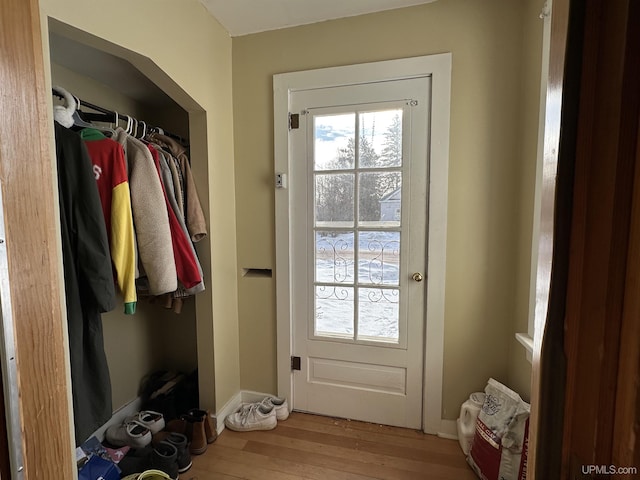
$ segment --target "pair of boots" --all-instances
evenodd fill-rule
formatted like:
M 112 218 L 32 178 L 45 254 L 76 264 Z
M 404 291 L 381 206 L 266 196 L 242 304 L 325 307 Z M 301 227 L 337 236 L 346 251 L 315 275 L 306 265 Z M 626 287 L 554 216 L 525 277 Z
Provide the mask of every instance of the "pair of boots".
M 173 480 L 177 480 L 179 474 L 188 470 L 192 465 L 186 436 L 176 433 L 172 433 L 161 441 L 155 442 L 147 447 L 130 451 L 120 462 L 118 466 L 121 470 L 123 476 L 141 472 L 152 469 L 159 470 L 165 473 Z
M 166 432 L 175 432 L 185 435 L 190 443 L 189 452 L 194 455 L 199 455 L 204 453 L 207 449 L 207 445 L 213 443 L 217 437 L 217 432 L 213 421 L 208 411 L 197 409 L 190 409 L 187 413 L 180 416 L 180 418 L 170 421 L 166 427 Z

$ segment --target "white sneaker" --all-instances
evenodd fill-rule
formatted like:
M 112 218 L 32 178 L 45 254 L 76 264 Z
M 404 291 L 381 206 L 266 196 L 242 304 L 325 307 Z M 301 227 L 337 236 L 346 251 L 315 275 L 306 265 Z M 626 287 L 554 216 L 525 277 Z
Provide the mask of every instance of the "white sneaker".
M 117 447 L 129 446 L 133 448 L 142 448 L 151 443 L 152 435 L 149 429 L 144 425 L 143 425 L 134 421 L 133 422 L 125 423 L 118 425 L 114 425 L 108 428 L 105 433 L 105 436 L 108 442 Z
M 269 407 L 273 406 L 276 412 L 276 417 L 278 421 L 283 421 L 287 419 L 289 415 L 289 412 L 287 400 L 283 398 L 271 396 L 267 396 L 261 402 L 247 403 L 242 403 L 237 411 L 238 411 L 250 408 L 253 405 L 261 404 Z
M 286 398 L 274 397 L 265 397 L 261 403 L 267 406 L 273 406 L 276 413 L 276 417 L 278 421 L 283 421 L 288 418 L 289 414 L 288 404 Z
M 229 415 L 225 418 L 225 426 L 231 430 L 238 431 L 271 430 L 277 426 L 276 411 L 274 406 L 268 406 L 261 403 L 256 403 L 241 407 L 237 412 Z
M 165 428 L 165 421 L 162 413 L 157 412 L 148 410 L 138 412 L 131 416 L 126 419 L 125 422 L 126 423 L 136 422 L 145 426 L 149 429 L 152 435 L 153 435 L 161 431 Z

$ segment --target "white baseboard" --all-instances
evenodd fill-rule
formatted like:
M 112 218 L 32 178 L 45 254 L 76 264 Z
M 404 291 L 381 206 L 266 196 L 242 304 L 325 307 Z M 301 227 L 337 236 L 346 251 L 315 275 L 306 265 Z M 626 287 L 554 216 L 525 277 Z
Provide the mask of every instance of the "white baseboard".
M 107 421 L 104 425 L 99 428 L 91 435 L 89 437 L 94 436 L 101 442 L 103 441 L 106 430 L 113 425 L 119 425 L 128 417 L 141 410 L 142 402 L 141 397 L 137 397 L 114 412 L 110 420 Z
M 457 424 L 455 420 L 446 420 L 441 420 L 441 425 L 440 429 L 437 434 L 439 437 L 447 439 L 456 440 L 458 439 L 457 428 Z
M 266 397 L 275 395 L 270 394 L 252 391 L 243 390 L 241 393 L 243 403 L 253 403 L 262 401 Z
M 218 435 L 222 433 L 225 428 L 224 423 L 225 418 L 229 415 L 235 412 L 240 406 L 242 402 L 242 392 L 240 391 L 229 400 L 221 409 L 217 411 L 213 417 L 216 421 L 216 427 Z
M 267 396 L 273 395 L 254 391 L 242 390 L 232 397 L 222 408 L 212 415 L 216 422 L 217 432 L 219 435 L 225 429 L 224 420 L 227 416 L 233 413 L 239 408 L 242 403 L 248 403 L 259 402 Z M 116 411 L 110 420 L 92 434 L 91 436 L 95 436 L 99 441 L 103 441 L 105 432 L 110 426 L 122 423 L 125 418 L 132 415 L 140 410 L 142 402 L 140 396 L 133 400 Z M 442 438 L 456 440 L 458 440 L 456 420 L 443 420 L 437 435 Z
M 221 433 L 224 429 L 224 418 L 228 415 L 236 411 L 239 407 L 241 403 L 250 403 L 259 402 L 267 396 L 271 396 L 271 394 L 245 390 L 242 390 L 231 399 L 216 416 L 218 420 L 218 433 Z M 440 425 L 437 435 L 442 438 L 454 440 L 458 440 L 457 428 L 457 424 L 455 420 L 448 420 L 442 419 Z
M 220 434 L 224 429 L 224 419 L 238 409 L 242 403 L 248 403 L 259 402 L 267 396 L 271 396 L 271 394 L 243 390 L 239 392 L 226 403 L 222 408 L 212 415 L 216 422 L 217 433 Z M 106 430 L 113 425 L 119 425 L 128 417 L 141 410 L 142 406 L 142 399 L 137 397 L 114 412 L 110 419 L 87 438 L 94 436 L 102 443 Z

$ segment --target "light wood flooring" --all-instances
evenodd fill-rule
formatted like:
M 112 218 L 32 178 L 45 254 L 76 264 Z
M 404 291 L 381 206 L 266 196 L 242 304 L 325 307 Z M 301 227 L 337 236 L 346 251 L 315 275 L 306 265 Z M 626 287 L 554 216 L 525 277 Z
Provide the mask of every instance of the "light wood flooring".
M 205 480 L 209 479 L 296 480 L 300 479 L 337 480 L 387 479 L 472 480 L 477 479 L 467 464 L 458 442 L 424 434 L 418 431 L 294 412 L 274 430 L 241 433 L 225 430 L 203 455 L 193 457 L 193 468 L 179 476 L 181 480 Z

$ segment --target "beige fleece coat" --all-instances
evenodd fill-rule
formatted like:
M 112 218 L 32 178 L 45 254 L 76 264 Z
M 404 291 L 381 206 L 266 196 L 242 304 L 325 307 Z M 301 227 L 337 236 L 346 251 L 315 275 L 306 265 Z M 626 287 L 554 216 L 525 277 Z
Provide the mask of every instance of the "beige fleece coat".
M 151 153 L 145 144 L 124 132 L 123 128 L 117 128 L 114 140 L 118 141 L 124 147 L 127 159 L 132 210 L 138 250 L 138 256 L 142 269 L 141 274 L 147 277 L 150 295 L 159 295 L 175 291 L 178 285 L 177 276 L 167 209 L 159 177 Z

